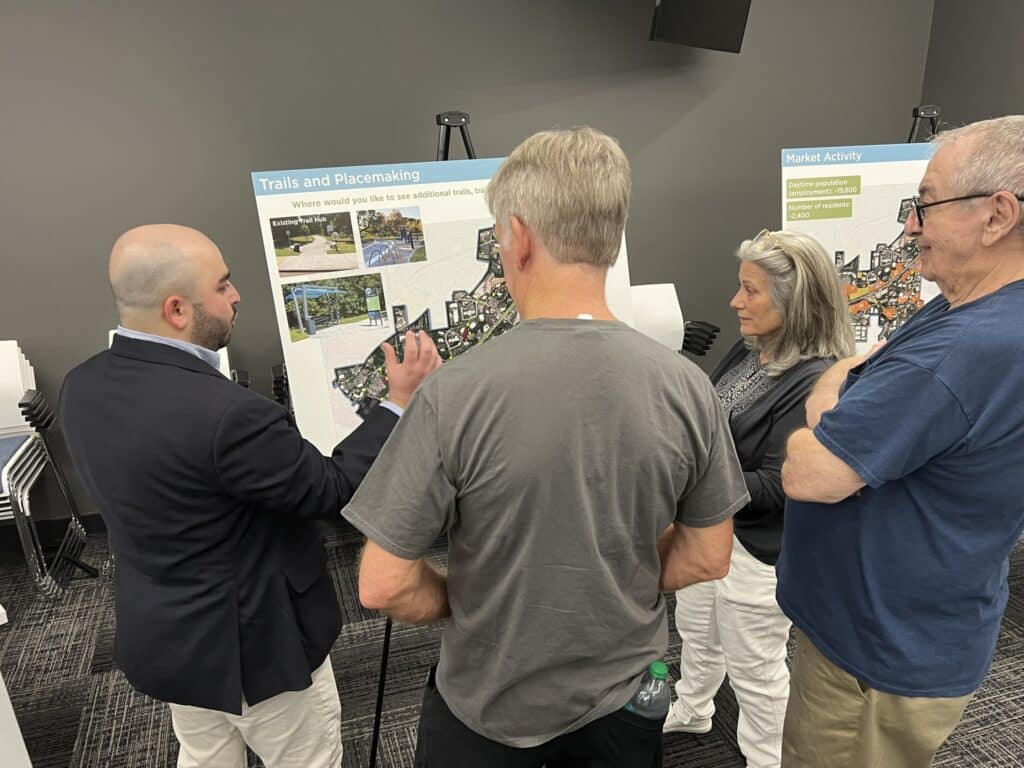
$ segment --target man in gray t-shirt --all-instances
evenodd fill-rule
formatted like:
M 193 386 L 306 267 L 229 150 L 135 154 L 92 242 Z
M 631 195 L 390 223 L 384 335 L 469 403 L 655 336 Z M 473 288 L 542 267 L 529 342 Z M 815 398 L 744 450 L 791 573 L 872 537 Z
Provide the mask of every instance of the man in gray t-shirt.
M 661 591 L 723 575 L 728 566 L 732 536 L 731 515 L 749 500 L 719 400 L 706 376 L 685 359 L 614 319 L 604 299 L 605 274 L 617 255 L 628 202 L 629 165 L 615 141 L 588 128 L 538 133 L 514 151 L 487 188 L 507 284 L 524 320 L 516 329 L 446 365 L 423 383 L 344 515 L 369 538 L 359 575 L 362 602 L 405 621 L 430 621 L 450 616 L 434 681 L 428 685 L 420 725 L 416 765 L 540 765 L 575 755 L 622 765 L 660 765 L 661 724 L 623 710 L 649 663 L 662 657 L 667 645 L 667 624 Z M 445 577 L 420 558 L 443 532 L 449 537 L 449 569 Z

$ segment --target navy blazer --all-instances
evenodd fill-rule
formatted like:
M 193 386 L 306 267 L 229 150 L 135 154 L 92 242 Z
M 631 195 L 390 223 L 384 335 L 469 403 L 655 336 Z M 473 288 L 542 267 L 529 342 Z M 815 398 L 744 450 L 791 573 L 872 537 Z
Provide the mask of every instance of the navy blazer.
M 242 695 L 252 705 L 284 691 L 301 690 L 311 685 L 310 673 L 322 663 L 341 629 L 341 615 L 323 547 L 311 518 L 337 518 L 397 422 L 396 414 L 379 407 L 327 458 L 302 438 L 287 410 L 267 398 L 238 386 L 192 354 L 163 344 L 116 336 L 111 347 L 71 371 L 64 382 L 59 405 L 60 419 L 74 465 L 105 520 L 115 558 L 115 661 L 135 688 L 159 700 L 241 714 Z

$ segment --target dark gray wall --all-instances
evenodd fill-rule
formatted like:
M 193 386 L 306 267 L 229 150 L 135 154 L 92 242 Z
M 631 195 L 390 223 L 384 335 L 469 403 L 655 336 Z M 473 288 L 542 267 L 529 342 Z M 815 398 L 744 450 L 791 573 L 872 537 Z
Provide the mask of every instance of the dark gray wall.
M 535 129 L 590 123 L 618 137 L 633 162 L 634 196 L 627 236 L 633 283 L 675 282 L 686 317 L 715 321 L 725 329 L 707 364 L 711 364 L 737 336 L 728 302 L 736 279 L 732 252 L 741 238 L 780 223 L 780 147 L 899 141 L 907 134 L 910 107 L 919 102 L 933 0 L 757 0 L 752 7 L 741 56 L 646 42 L 653 3 L 634 0 L 496 0 L 413 2 L 164 3 L 92 4 L 57 12 L 52 3 L 19 1 L 0 10 L 0 211 L 4 236 L 0 338 L 17 338 L 34 364 L 42 390 L 53 401 L 67 369 L 101 348 L 115 320 L 105 274 L 109 248 L 120 231 L 143 222 L 168 221 L 196 225 L 221 245 L 243 299 L 231 352 L 233 365 L 250 371 L 259 390 L 269 391 L 269 367 L 281 360 L 249 171 L 432 159 L 436 146 L 435 112 L 456 107 L 472 114 L 472 134 L 480 156 L 502 155 Z
M 1020 0 L 938 0 L 935 5 L 921 102 L 942 106 L 944 121 L 956 125 L 1008 114 L 1021 114 L 1024 109 L 1024 4 Z

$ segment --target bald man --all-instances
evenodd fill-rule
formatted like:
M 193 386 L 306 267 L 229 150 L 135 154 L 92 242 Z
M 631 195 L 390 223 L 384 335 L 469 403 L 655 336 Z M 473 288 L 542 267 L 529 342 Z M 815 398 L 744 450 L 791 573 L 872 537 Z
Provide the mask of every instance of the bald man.
M 74 463 L 106 523 L 115 560 L 115 660 L 135 689 L 170 704 L 174 729 L 180 743 L 178 767 L 244 768 L 247 743 L 269 768 L 341 766 L 340 702 L 328 653 L 342 626 L 339 606 L 313 518 L 337 518 L 378 453 L 416 387 L 441 361 L 430 339 L 408 343 L 406 359 L 399 364 L 392 348 L 385 347 L 391 402 L 377 409 L 327 458 L 300 436 L 290 415 L 277 404 L 228 380 L 218 372 L 218 350 L 230 340 L 240 298 L 218 247 L 201 232 L 177 225 L 151 225 L 129 230 L 113 245 L 108 274 L 121 321 L 111 347 L 68 373 L 61 395 L 60 416 Z

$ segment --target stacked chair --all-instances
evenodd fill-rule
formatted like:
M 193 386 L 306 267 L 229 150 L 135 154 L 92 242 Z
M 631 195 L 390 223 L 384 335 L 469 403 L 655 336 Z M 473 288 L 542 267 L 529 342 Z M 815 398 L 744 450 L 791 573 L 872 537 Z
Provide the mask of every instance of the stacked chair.
M 55 419 L 42 394 L 35 390 L 34 372 L 14 341 L 0 341 L 0 519 L 13 519 L 34 585 L 43 596 L 54 599 L 62 595 L 76 569 L 95 577 L 98 571 L 79 560 L 86 540 L 86 533 L 64 476 L 56 463 L 47 442 L 56 439 Z M 55 477 L 69 514 L 67 529 L 56 552 L 48 563 L 31 510 L 29 492 L 47 467 Z
M 42 550 L 34 528 L 22 515 L 15 516 L 15 504 L 21 509 L 20 500 L 24 489 L 34 483 L 43 467 L 41 442 L 24 421 L 16 404 L 26 389 L 35 387 L 34 372 L 15 340 L 0 341 L 0 520 L 16 520 L 19 537 L 33 576 L 42 573 Z
M 272 380 L 272 397 L 274 401 L 285 407 L 288 411 L 293 413 L 287 373 L 284 363 L 273 366 L 271 370 Z
M 0 440 L 0 519 L 14 519 L 19 538 L 34 584 L 48 597 L 56 596 L 59 590 L 47 577 L 46 564 L 38 534 L 29 513 L 27 501 L 28 493 L 46 466 L 46 456 L 41 439 L 36 435 L 28 433 L 19 436 L 7 435 Z
M 682 347 L 680 352 L 686 352 L 698 356 L 706 355 L 721 330 L 718 326 L 705 321 L 686 321 L 684 325 L 684 334 Z

